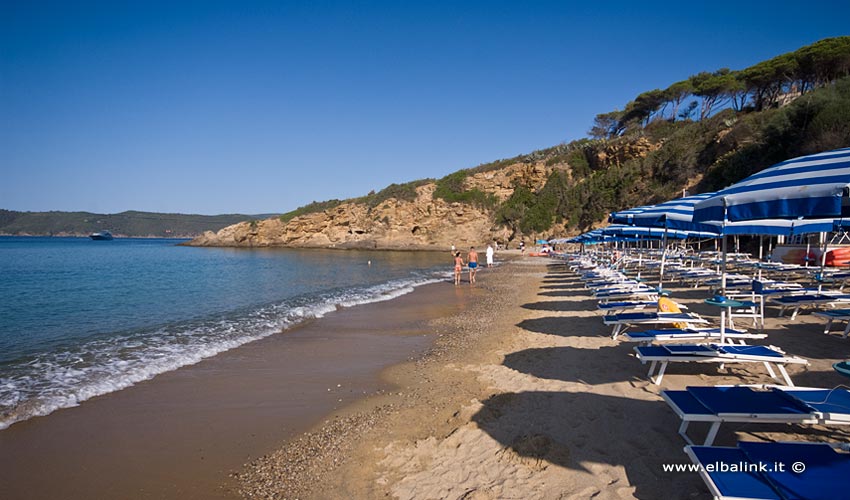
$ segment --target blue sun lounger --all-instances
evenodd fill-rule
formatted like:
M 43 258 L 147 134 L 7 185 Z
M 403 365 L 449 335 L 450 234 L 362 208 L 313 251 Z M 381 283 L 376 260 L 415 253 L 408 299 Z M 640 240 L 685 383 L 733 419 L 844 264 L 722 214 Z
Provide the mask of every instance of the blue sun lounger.
M 777 348 L 772 348 L 761 345 L 745 345 L 713 344 L 709 345 L 693 344 L 684 345 L 652 345 L 635 347 L 635 352 L 641 363 L 650 362 L 648 377 L 655 385 L 660 385 L 668 364 L 673 363 L 718 363 L 722 365 L 728 363 L 763 363 L 771 377 L 778 382 L 793 387 L 794 383 L 785 368 L 786 364 L 797 364 L 806 365 L 810 363 L 804 359 L 796 356 L 787 356 Z M 775 365 L 782 378 L 777 377 L 771 365 Z M 653 376 L 656 367 L 658 367 L 658 375 Z
M 682 420 L 678 433 L 690 444 L 695 444 L 686 433 L 690 422 L 705 422 L 711 424 L 703 445 L 708 446 L 712 444 L 723 422 L 742 423 L 768 423 L 838 425 L 850 425 L 850 391 L 844 388 L 827 389 L 817 388 L 787 388 L 772 386 L 709 386 L 703 387 L 688 387 L 684 390 L 663 390 L 661 396 Z
M 686 446 L 685 451 L 695 465 L 700 465 L 700 475 L 708 487 L 714 499 L 735 499 L 786 500 L 790 499 L 829 500 L 848 497 L 848 478 L 850 474 L 850 454 L 841 452 L 826 443 L 788 442 L 739 442 L 737 447 Z M 804 470 L 800 471 L 799 464 L 803 464 Z
M 687 313 L 661 312 L 629 312 L 617 314 L 608 314 L 603 317 L 603 323 L 609 326 L 613 326 L 612 339 L 616 339 L 618 335 L 631 326 L 638 325 L 653 325 L 679 323 L 685 323 L 687 327 L 691 327 L 695 324 L 707 324 L 708 321 L 695 314 Z
M 629 342 L 639 342 L 645 344 L 656 342 L 681 341 L 692 341 L 705 340 L 716 341 L 721 339 L 721 328 L 687 328 L 685 329 L 657 329 L 635 332 L 626 332 L 619 339 Z M 747 340 L 767 338 L 767 335 L 762 333 L 751 333 L 741 330 L 736 330 L 727 328 L 725 331 L 725 340 L 732 344 L 737 340 L 741 345 L 745 345 Z
M 616 302 L 598 303 L 598 309 L 608 314 L 620 313 L 630 311 L 640 311 L 648 308 L 655 310 L 658 306 L 658 301 L 620 301 Z M 686 305 L 675 303 L 681 309 L 688 309 Z
M 834 309 L 836 310 L 817 311 L 812 314 L 822 317 L 827 318 L 828 320 L 824 329 L 824 333 L 828 334 L 832 325 L 836 321 L 846 321 L 848 322 L 843 332 L 843 337 L 847 338 L 850 333 L 850 309 Z
M 780 306 L 779 316 L 783 316 L 784 312 L 789 308 L 793 308 L 793 312 L 790 318 L 793 321 L 801 308 L 807 306 L 834 306 L 838 304 L 846 304 L 850 303 L 850 294 L 846 294 L 835 292 L 830 292 L 824 291 L 798 295 L 789 295 L 778 297 L 773 297 L 768 300 Z

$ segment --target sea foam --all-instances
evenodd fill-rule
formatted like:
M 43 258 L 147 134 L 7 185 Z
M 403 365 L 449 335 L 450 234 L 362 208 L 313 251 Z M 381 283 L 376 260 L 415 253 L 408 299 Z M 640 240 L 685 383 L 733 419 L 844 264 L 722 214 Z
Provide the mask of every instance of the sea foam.
M 0 369 L 0 430 L 16 422 L 49 414 L 58 409 L 76 406 L 87 399 L 123 389 L 166 372 L 197 363 L 204 359 L 290 328 L 308 319 L 319 318 L 340 308 L 390 300 L 411 292 L 418 286 L 441 281 L 445 273 L 430 273 L 419 276 L 395 280 L 371 286 L 333 290 L 294 298 L 281 302 L 220 317 L 164 325 L 157 328 L 106 335 L 90 339 L 81 344 L 71 345 L 6 363 Z

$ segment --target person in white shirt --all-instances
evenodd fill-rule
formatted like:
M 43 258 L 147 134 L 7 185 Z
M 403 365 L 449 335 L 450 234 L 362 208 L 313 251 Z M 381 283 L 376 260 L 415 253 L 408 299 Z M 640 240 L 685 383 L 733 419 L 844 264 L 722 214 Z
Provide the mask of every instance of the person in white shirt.
M 488 267 L 492 267 L 494 258 L 494 250 L 492 246 L 493 245 L 488 245 L 487 249 L 486 250 L 486 262 Z

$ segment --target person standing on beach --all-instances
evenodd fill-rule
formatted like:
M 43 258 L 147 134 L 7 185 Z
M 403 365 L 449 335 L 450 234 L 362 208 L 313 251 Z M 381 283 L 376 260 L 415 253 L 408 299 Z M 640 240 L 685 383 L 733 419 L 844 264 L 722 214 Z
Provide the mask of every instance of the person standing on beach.
M 525 245 L 524 241 L 521 241 L 519 245 L 520 250 L 524 255 Z
M 455 285 L 459 285 L 461 277 L 462 272 L 462 268 L 464 264 L 463 260 L 461 257 L 461 253 L 462 252 L 458 251 L 454 253 L 454 279 Z
M 494 262 L 494 250 L 492 245 L 488 245 L 486 252 L 486 259 L 487 267 L 492 267 Z
M 470 250 L 468 254 L 468 260 L 469 274 L 470 284 L 475 283 L 475 275 L 477 270 L 478 264 L 478 255 L 474 248 L 475 247 L 470 247 Z

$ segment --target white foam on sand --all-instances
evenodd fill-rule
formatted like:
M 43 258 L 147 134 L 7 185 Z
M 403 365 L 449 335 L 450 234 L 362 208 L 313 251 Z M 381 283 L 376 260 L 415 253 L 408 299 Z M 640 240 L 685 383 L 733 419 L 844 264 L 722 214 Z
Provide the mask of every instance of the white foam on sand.
M 390 300 L 414 291 L 416 287 L 441 281 L 432 274 L 387 282 L 367 287 L 337 290 L 303 297 L 219 318 L 165 325 L 157 329 L 93 338 L 81 343 L 6 364 L 0 372 L 0 431 L 16 422 L 49 414 L 58 409 L 76 406 L 87 399 L 123 389 L 166 372 L 197 363 L 204 359 L 290 328 L 308 319 L 319 318 L 340 308 Z

